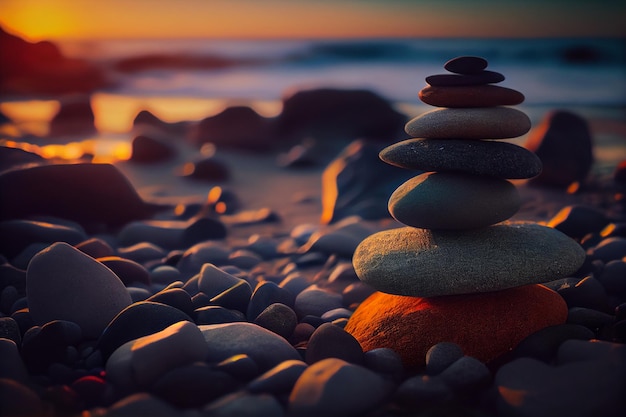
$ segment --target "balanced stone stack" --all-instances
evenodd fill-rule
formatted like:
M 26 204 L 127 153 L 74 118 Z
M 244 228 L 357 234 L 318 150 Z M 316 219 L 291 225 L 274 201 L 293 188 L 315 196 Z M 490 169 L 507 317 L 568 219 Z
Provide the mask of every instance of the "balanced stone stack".
M 502 74 L 486 70 L 487 61 L 478 57 L 458 57 L 446 63 L 444 68 L 451 73 L 426 77 L 428 85 L 419 92 L 421 101 L 440 108 L 424 113 L 407 123 L 406 132 L 414 138 L 391 145 L 380 153 L 381 159 L 391 165 L 425 172 L 410 179 L 396 189 L 389 200 L 389 210 L 393 217 L 407 226 L 377 233 L 366 238 L 354 252 L 353 263 L 359 278 L 379 291 L 362 303 L 349 320 L 346 328 L 361 344 L 364 350 L 388 346 L 398 352 L 408 367 L 423 367 L 426 351 L 439 341 L 459 343 L 466 354 L 487 362 L 510 350 L 525 337 L 541 328 L 566 322 L 567 306 L 558 294 L 539 284 L 567 276 L 577 271 L 585 260 L 585 252 L 577 243 L 557 230 L 536 224 L 506 222 L 520 209 L 521 200 L 516 187 L 508 180 L 532 178 L 541 172 L 541 162 L 535 154 L 520 146 L 499 140 L 521 136 L 530 130 L 531 124 L 526 114 L 509 106 L 521 103 L 525 98 L 520 92 L 494 84 L 505 80 Z

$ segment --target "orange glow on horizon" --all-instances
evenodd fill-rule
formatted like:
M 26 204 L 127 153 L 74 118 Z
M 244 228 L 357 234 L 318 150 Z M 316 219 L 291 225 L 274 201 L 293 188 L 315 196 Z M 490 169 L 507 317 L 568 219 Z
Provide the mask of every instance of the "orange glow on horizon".
M 552 1 L 530 0 L 526 2 L 477 0 L 473 2 L 460 2 L 456 0 L 418 0 L 414 1 L 382 0 L 359 1 L 353 0 L 318 1 L 256 0 L 182 0 L 174 2 L 170 0 L 3 0 L 0 4 L 0 25 L 32 41 L 46 39 L 167 38 L 334 38 L 427 37 L 513 37 L 624 36 L 622 17 L 626 10 L 626 6 L 617 1 L 604 2 L 600 5 L 582 0 Z

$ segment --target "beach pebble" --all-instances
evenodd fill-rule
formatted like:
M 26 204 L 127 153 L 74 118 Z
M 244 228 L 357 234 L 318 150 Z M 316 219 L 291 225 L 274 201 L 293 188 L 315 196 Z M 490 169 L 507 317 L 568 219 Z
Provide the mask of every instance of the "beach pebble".
M 504 81 L 505 77 L 500 73 L 492 71 L 484 70 L 476 73 L 466 74 L 440 74 L 430 75 L 425 78 L 427 83 L 433 86 L 457 86 L 478 85 L 498 83 Z
M 213 297 L 209 301 L 211 305 L 217 305 L 226 308 L 245 312 L 250 300 L 252 293 L 252 289 L 250 285 L 247 281 L 242 279 L 241 281 Z
M 330 310 L 321 315 L 321 319 L 330 322 L 335 321 L 333 320 L 348 319 L 352 315 L 352 311 L 348 309 L 342 307 Z
M 8 416 L 14 416 L 35 417 L 44 415 L 46 409 L 39 396 L 30 388 L 27 385 L 11 379 L 5 378 L 0 378 L 0 401 L 2 414 Z
M 418 95 L 421 101 L 432 106 L 452 108 L 471 108 L 503 106 L 509 106 L 519 104 L 523 102 L 525 98 L 523 94 L 516 90 L 499 86 L 488 84 L 482 85 L 450 86 L 436 86 L 430 85 L 420 90 Z
M 263 281 L 257 285 L 253 292 L 247 307 L 247 316 L 249 320 L 253 321 L 265 310 L 271 305 L 275 303 L 283 304 L 291 309 L 294 305 L 294 296 L 290 291 L 270 281 Z
M 565 323 L 568 308 L 558 294 L 540 285 L 528 285 L 501 291 L 450 297 L 422 298 L 399 296 L 378 292 L 363 302 L 351 317 L 345 329 L 357 339 L 365 351 L 386 346 L 400 354 L 406 368 L 424 369 L 427 350 L 434 345 L 444 341 L 458 344 L 464 353 L 486 363 L 509 351 L 528 335 L 547 326 Z M 523 312 L 525 318 L 522 322 L 512 311 Z M 492 330 L 498 329 L 496 336 Z M 387 334 L 395 334 L 390 339 Z
M 361 281 L 354 283 L 349 285 L 344 288 L 342 292 L 343 302 L 344 305 L 352 307 L 359 304 L 376 291 L 373 287 Z
M 492 379 L 491 373 L 484 363 L 470 356 L 463 356 L 455 361 L 440 373 L 439 377 L 456 392 L 471 393 L 475 393 L 488 386 Z
M 118 255 L 122 257 L 136 262 L 142 264 L 146 262 L 157 260 L 165 257 L 167 254 L 166 250 L 152 243 L 146 242 L 142 242 L 126 247 L 122 247 L 118 248 Z
M 394 393 L 394 402 L 408 409 L 420 409 L 426 406 L 433 406 L 447 403 L 453 399 L 454 395 L 450 387 L 441 378 L 424 375 L 415 375 L 404 380 Z
M 226 163 L 213 155 L 205 157 L 192 162 L 187 162 L 182 168 L 182 175 L 185 177 L 208 182 L 221 182 L 229 180 L 231 176 L 230 169 Z
M 21 336 L 20 329 L 16 321 L 11 317 L 0 317 L 0 338 L 9 340 L 13 341 L 17 345 L 21 345 Z
M 79 227 L 73 227 L 61 224 L 55 224 L 50 222 L 26 220 L 8 220 L 0 222 L 0 235 L 3 237 L 0 240 L 0 252 L 11 258 L 17 255 L 29 246 L 33 244 L 47 244 L 46 246 L 55 242 L 65 242 L 71 245 L 75 245 L 87 239 L 85 232 Z
M 400 355 L 390 348 L 375 348 L 364 353 L 364 365 L 369 369 L 383 375 L 390 375 L 394 380 L 398 380 L 403 376 L 404 368 Z
M 177 281 L 180 281 L 181 277 L 181 273 L 176 267 L 169 265 L 163 265 L 156 267 L 150 271 L 150 281 L 156 284 L 168 285 Z
M 122 388 L 147 388 L 161 376 L 179 366 L 188 365 L 206 358 L 208 347 L 202 333 L 196 325 L 187 321 L 182 321 L 168 327 L 161 331 L 128 342 L 116 349 L 106 363 L 106 369 L 108 380 L 116 386 Z
M 612 260 L 607 263 L 597 278 L 598 280 L 608 292 L 621 293 L 626 292 L 626 262 L 623 260 Z
M 211 263 L 205 263 L 200 271 L 198 283 L 198 289 L 208 297 L 212 298 L 234 286 L 244 280 L 228 273 Z
M 319 326 L 311 336 L 308 342 L 305 359 L 308 364 L 310 365 L 324 359 L 331 358 L 337 358 L 353 364 L 364 365 L 364 354 L 362 349 L 358 342 L 353 336 L 334 324 L 328 323 L 324 323 Z
M 286 394 L 290 393 L 295 383 L 307 367 L 305 362 L 298 360 L 285 360 L 248 383 L 247 390 L 252 393 Z
M 309 366 L 298 379 L 290 395 L 288 408 L 290 415 L 305 416 L 357 416 L 382 404 L 392 392 L 393 385 L 378 374 L 358 365 L 354 365 L 337 358 L 328 358 Z
M 418 228 L 455 230 L 480 228 L 495 224 L 512 217 L 521 207 L 521 199 L 516 187 L 509 181 L 497 178 L 460 173 L 446 172 L 428 172 L 412 178 L 398 187 L 390 197 L 388 203 L 389 211 L 395 219 L 406 225 Z
M 274 396 L 267 394 L 254 394 L 242 392 L 238 392 L 233 394 L 225 396 L 213 402 L 205 407 L 204 410 L 208 415 L 218 417 L 265 417 L 269 416 L 276 417 L 283 417 L 285 414 L 283 407 Z
M 150 275 L 147 269 L 135 261 L 116 256 L 108 256 L 110 257 L 98 258 L 97 260 L 107 267 L 112 270 L 125 285 L 128 286 L 134 283 L 140 283 L 150 285 Z
M 272 303 L 267 307 L 254 319 L 254 323 L 275 333 L 287 339 L 293 332 L 298 322 L 296 314 L 293 309 L 286 305 L 281 303 Z
M 310 285 L 308 279 L 299 272 L 293 272 L 288 275 L 279 283 L 279 287 L 284 289 L 290 292 L 295 296 L 296 296 Z
M 436 231 L 406 227 L 379 232 L 365 239 L 356 250 L 353 259 L 353 264 L 360 279 L 378 290 L 401 295 L 429 297 L 433 296 L 493 291 L 528 284 L 550 281 L 573 273 L 581 266 L 585 258 L 585 252 L 575 241 L 553 229 L 532 223 L 512 223 L 491 226 L 486 228 L 463 231 Z M 476 259 L 488 259 L 489 262 L 476 263 Z
M 308 341 L 315 330 L 314 326 L 308 323 L 304 322 L 299 322 L 296 326 L 292 334 L 288 340 L 292 345 L 297 346 L 303 343 Z
M 559 346 L 556 361 L 557 365 L 561 365 L 569 363 L 587 361 L 602 360 L 612 362 L 617 366 L 621 366 L 625 365 L 624 360 L 626 360 L 626 347 L 624 344 L 595 340 L 568 340 Z
M 22 149 L 5 146 L 0 146 L 0 166 L 2 166 L 4 170 L 28 164 L 39 164 L 45 161 L 43 157 L 36 153 L 26 151 Z M 0 112 L 0 125 L 4 125 L 5 116 Z
M 164 304 L 178 309 L 190 317 L 194 317 L 195 315 L 191 298 L 187 292 L 180 288 L 167 288 L 149 297 L 146 301 Z
M 108 417 L 146 416 L 157 417 L 169 417 L 177 415 L 178 410 L 164 401 L 146 392 L 142 392 L 127 396 L 116 402 L 107 410 L 106 415 Z
M 70 387 L 80 398 L 83 402 L 84 406 L 88 408 L 92 408 L 99 405 L 103 405 L 106 403 L 107 391 L 111 391 L 112 387 L 103 379 L 97 376 L 87 375 L 76 380 L 71 383 Z
M 44 324 L 50 321 L 59 319 L 72 321 L 78 324 L 87 338 L 97 338 L 112 319 L 133 301 L 120 279 L 109 269 L 89 256 L 65 243 L 55 243 L 33 257 L 27 271 L 27 296 L 30 313 L 37 324 Z
M 149 136 L 139 135 L 132 139 L 131 144 L 131 156 L 129 160 L 133 162 L 152 164 L 167 161 L 173 159 L 176 155 L 176 148 L 164 140 Z
M 81 251 L 90 256 L 97 259 L 98 258 L 113 256 L 115 255 L 115 251 L 112 247 L 106 240 L 98 238 L 90 238 L 75 245 L 74 246 Z
M 237 322 L 221 324 L 199 326 L 209 347 L 208 354 L 205 359 L 212 362 L 218 362 L 238 354 L 246 354 L 256 362 L 260 371 L 264 372 L 285 360 L 294 359 L 300 359 L 300 355 L 285 339 L 270 331 L 252 323 Z
M 0 201 L 0 220 L 24 218 L 34 215 L 48 215 L 75 221 L 89 230 L 97 225 L 116 227 L 121 226 L 130 221 L 150 217 L 155 211 L 154 207 L 144 202 L 126 177 L 114 165 L 108 164 L 77 163 L 79 164 L 58 164 L 34 166 L 0 173 L 0 193 L 3 197 Z
M 498 388 L 497 410 L 499 414 L 508 415 L 541 417 L 553 416 L 555 411 L 572 417 L 598 415 L 613 417 L 622 416 L 626 410 L 623 399 L 624 385 L 624 361 L 602 360 L 589 360 L 573 362 L 554 367 L 530 358 L 520 358 L 502 366 L 495 375 L 495 383 Z
M 177 265 L 177 267 L 184 276 L 189 274 L 194 275 L 200 271 L 204 264 L 222 265 L 226 264 L 230 253 L 228 249 L 223 246 L 225 245 L 215 242 L 209 241 L 195 244 L 187 249 L 183 254 Z
M 409 139 L 398 142 L 383 149 L 380 153 L 380 158 L 388 164 L 408 169 L 427 171 L 458 171 L 471 174 L 492 176 L 507 179 L 517 179 L 530 178 L 538 175 L 542 167 L 540 159 L 534 154 L 521 146 L 501 141 L 486 141 L 451 139 Z
M 505 107 L 494 107 L 490 108 L 465 108 L 461 109 L 447 108 L 442 108 L 429 111 L 409 121 L 405 127 L 406 133 L 417 138 L 445 138 L 468 139 L 502 139 L 518 137 L 528 132 L 531 126 L 530 120 L 526 114 L 516 109 Z
M 28 383 L 30 378 L 28 371 L 20 355 L 16 342 L 10 339 L 0 337 L 0 380 L 13 380 L 22 383 Z
M 593 155 L 593 138 L 587 121 L 583 117 L 568 111 L 556 110 L 547 114 L 531 133 L 524 146 L 537 154 L 544 164 L 541 174 L 531 180 L 532 184 L 566 188 L 574 182 L 583 184 L 587 178 L 594 160 Z
M 595 337 L 594 333 L 586 327 L 576 324 L 558 324 L 560 325 L 549 326 L 539 330 L 531 334 L 522 340 L 513 350 L 513 357 L 530 357 L 548 363 L 554 359 L 560 345 L 567 340 L 573 339 L 584 340 L 589 340 Z
M 250 270 L 259 264 L 263 260 L 260 256 L 249 250 L 241 249 L 233 252 L 229 255 L 228 262 L 235 266 L 246 270 Z
M 605 290 L 601 283 L 591 275 L 590 275 L 577 282 L 575 285 L 564 284 L 556 290 L 567 304 L 569 308 L 576 307 L 582 307 L 594 309 L 606 313 L 610 312 L 609 301 Z
M 246 321 L 245 315 L 241 312 L 237 310 L 227 309 L 220 306 L 206 306 L 195 309 L 196 324 L 201 325 L 208 325 Z
M 159 332 L 172 325 L 182 321 L 187 321 L 192 322 L 191 318 L 180 310 L 171 306 L 157 302 L 147 301 L 143 301 L 132 304 L 122 311 L 111 321 L 103 332 L 98 341 L 97 347 L 101 352 L 105 360 L 119 347 L 130 341 Z
M 453 363 L 464 356 L 463 351 L 458 344 L 449 342 L 439 342 L 427 350 L 425 359 L 426 371 L 429 375 L 434 376 L 440 374 Z
M 303 291 L 299 293 L 295 299 L 294 306 L 294 310 L 299 317 L 303 317 L 309 315 L 320 317 L 326 312 L 338 308 L 343 307 L 341 295 L 312 285 Z
M 559 210 L 556 215 L 549 220 L 547 225 L 554 228 L 571 237 L 577 239 L 582 239 L 586 234 L 600 232 L 603 228 L 609 224 L 609 220 L 603 212 L 597 208 L 585 205 L 576 204 L 566 206 Z
M 360 241 L 357 237 L 345 232 L 334 230 L 336 231 L 326 231 L 313 234 L 307 243 L 299 249 L 298 253 L 319 252 L 328 255 L 335 254 L 342 257 L 350 258 L 354 252 Z
M 588 254 L 594 259 L 600 260 L 606 264 L 614 260 L 619 260 L 626 257 L 626 238 L 622 237 L 612 237 L 603 240 L 597 245 L 589 250 L 588 249 Z
M 451 72 L 459 74 L 472 74 L 479 73 L 487 68 L 488 64 L 487 60 L 481 57 L 475 56 L 461 56 L 448 60 L 444 65 L 444 69 Z
M 225 372 L 232 376 L 239 381 L 245 382 L 250 380 L 259 375 L 259 370 L 255 361 L 246 354 L 237 354 L 225 359 L 218 363 L 213 365 L 213 369 L 218 371 Z
M 600 311 L 589 308 L 579 307 L 571 307 L 568 312 L 567 323 L 582 325 L 592 330 L 596 331 L 609 324 L 613 323 L 615 319 L 614 315 L 613 315 Z
M 215 370 L 206 364 L 201 362 L 191 364 L 175 368 L 166 373 L 157 379 L 151 387 L 151 391 L 160 398 L 177 407 L 182 408 L 195 408 L 200 407 L 214 400 L 235 390 L 238 384 L 235 378 L 228 374 L 222 371 Z

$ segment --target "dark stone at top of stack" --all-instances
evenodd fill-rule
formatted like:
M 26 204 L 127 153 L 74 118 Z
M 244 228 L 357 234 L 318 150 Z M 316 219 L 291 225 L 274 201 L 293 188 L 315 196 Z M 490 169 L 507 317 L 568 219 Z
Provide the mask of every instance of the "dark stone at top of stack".
M 444 64 L 444 68 L 448 71 L 458 74 L 476 74 L 481 72 L 487 68 L 488 62 L 484 58 L 472 56 L 460 56 L 450 60 Z
M 497 72 L 485 70 L 474 74 L 437 74 L 426 77 L 426 82 L 433 86 L 455 86 L 478 85 L 498 83 L 504 80 L 505 78 L 503 74 Z

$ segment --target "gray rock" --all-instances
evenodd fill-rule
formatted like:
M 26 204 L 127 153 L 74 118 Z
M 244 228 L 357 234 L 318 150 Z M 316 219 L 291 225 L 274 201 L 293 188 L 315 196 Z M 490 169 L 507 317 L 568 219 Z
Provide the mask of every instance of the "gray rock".
M 444 381 L 449 386 L 456 392 L 461 392 L 470 393 L 478 391 L 488 386 L 492 379 L 491 373 L 485 364 L 477 359 L 469 356 L 463 356 L 454 362 L 443 371 L 440 376 Z
M 425 113 L 409 121 L 405 127 L 406 132 L 413 137 L 422 138 L 445 138 L 468 139 L 501 139 L 518 137 L 528 132 L 531 127 L 531 121 L 525 113 L 509 107 L 492 107 L 490 108 L 440 108 Z
M 512 223 L 491 226 L 486 228 L 464 231 L 436 231 L 407 227 L 379 232 L 365 239 L 356 250 L 353 260 L 355 269 L 361 280 L 384 292 L 393 294 L 426 297 L 492 291 L 523 285 L 550 281 L 573 273 L 581 266 L 585 258 L 584 250 L 574 241 L 556 230 L 531 223 Z
M 536 154 L 543 162 L 543 172 L 530 182 L 533 184 L 566 188 L 573 182 L 584 183 L 590 171 L 593 161 L 593 139 L 587 121 L 577 114 L 566 111 L 558 110 L 549 113 L 529 136 L 525 146 Z
M 386 147 L 380 153 L 380 158 L 389 164 L 408 169 L 427 171 L 458 171 L 472 174 L 492 176 L 507 179 L 518 179 L 531 178 L 539 174 L 542 168 L 541 160 L 533 153 L 522 147 L 514 144 L 498 141 L 465 140 L 459 139 L 409 139 Z
M 265 417 L 269 416 L 276 417 L 283 417 L 285 413 L 282 406 L 274 396 L 267 394 L 253 394 L 242 392 L 238 392 L 221 398 L 205 407 L 204 410 L 208 415 L 216 417 Z
M 12 340 L 0 337 L 0 379 L 8 379 L 20 382 L 21 383 L 28 383 L 30 378 L 28 371 L 19 353 L 16 343 Z
M 209 347 L 206 361 L 218 362 L 238 354 L 246 354 L 256 362 L 261 372 L 268 370 L 283 361 L 293 359 L 300 360 L 300 355 L 285 339 L 270 331 L 252 323 L 242 322 L 199 326 Z
M 330 358 L 318 362 L 310 366 L 305 370 L 297 381 L 289 397 L 289 414 L 300 417 L 313 416 L 322 416 L 334 417 L 357 416 L 380 405 L 390 395 L 394 385 L 374 372 L 360 366 L 351 364 L 337 358 Z
M 305 360 L 308 364 L 312 364 L 324 359 L 331 358 L 337 358 L 353 364 L 363 365 L 364 361 L 364 353 L 358 341 L 350 334 L 341 328 L 331 323 L 324 323 L 317 328 L 311 336 L 307 345 Z
M 409 226 L 427 229 L 472 229 L 484 227 L 506 220 L 514 215 L 521 206 L 521 199 L 515 186 L 507 180 L 491 177 L 449 172 L 429 172 L 409 179 L 394 191 L 388 202 L 389 211 L 396 220 Z
M 307 367 L 305 362 L 298 360 L 287 360 L 277 365 L 256 378 L 247 385 L 247 390 L 253 393 L 287 394 L 291 391 L 295 383 Z
M 212 298 L 245 280 L 242 279 L 230 274 L 215 266 L 214 264 L 207 263 L 202 266 L 198 282 L 198 289 L 208 297 Z
M 576 361 L 553 367 L 536 360 L 528 358 L 520 358 L 502 366 L 495 375 L 495 384 L 498 389 L 497 408 L 499 414 L 534 417 L 554 416 L 555 414 L 573 417 L 600 416 L 615 417 L 624 415 L 626 408 L 622 397 L 626 387 L 624 379 L 625 365 L 623 358 L 617 361 L 611 356 L 608 360 L 601 359 Z M 579 343 L 588 343 L 590 342 L 573 341 Z
M 295 312 L 299 317 L 303 317 L 309 315 L 320 317 L 328 311 L 338 308 L 343 307 L 342 302 L 342 295 L 322 289 L 314 285 L 313 285 L 299 293 L 295 300 L 294 307 Z
M 51 244 L 57 242 L 65 242 L 71 245 L 77 244 L 83 241 L 87 238 L 85 232 L 78 227 L 72 227 L 65 225 L 48 222 L 25 220 L 9 220 L 0 222 L 0 235 L 3 237 L 0 240 L 0 252 L 10 258 L 15 256 L 32 244 L 37 243 L 42 243 Z
M 116 350 L 106 362 L 107 379 L 120 389 L 146 389 L 162 375 L 178 367 L 191 364 L 197 361 L 201 361 L 206 358 L 208 347 L 202 334 L 196 325 L 187 321 L 183 321 L 172 325 L 161 331 L 126 343 Z
M 75 248 L 65 243 L 55 243 L 33 257 L 27 271 L 27 296 L 30 313 L 37 324 L 44 324 L 53 320 L 68 320 L 79 324 L 86 338 L 97 338 L 113 318 L 132 302 L 130 295 L 119 278 L 109 269 L 99 262 Z
M 426 371 L 431 376 L 440 374 L 453 363 L 464 356 L 463 351 L 458 344 L 449 342 L 441 342 L 432 346 L 426 353 Z

